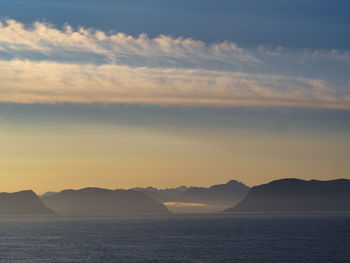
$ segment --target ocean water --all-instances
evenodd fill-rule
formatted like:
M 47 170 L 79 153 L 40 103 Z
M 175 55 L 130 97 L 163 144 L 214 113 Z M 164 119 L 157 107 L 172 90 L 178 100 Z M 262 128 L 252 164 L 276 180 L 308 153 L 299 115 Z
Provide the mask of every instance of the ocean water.
M 337 214 L 228 214 L 206 215 L 185 215 L 126 217 L 82 218 L 78 217 L 26 218 L 12 218 L 6 217 L 0 219 L 0 262 L 24 262 L 28 263 L 55 262 L 206 262 L 350 262 L 350 213 L 339 213 Z

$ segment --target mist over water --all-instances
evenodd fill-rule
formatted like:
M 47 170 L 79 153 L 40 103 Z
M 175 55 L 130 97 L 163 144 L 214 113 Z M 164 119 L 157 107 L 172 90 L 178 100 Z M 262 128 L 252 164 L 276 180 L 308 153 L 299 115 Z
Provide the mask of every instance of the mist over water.
M 4 217 L 0 219 L 0 262 L 52 263 L 57 262 L 208 262 L 350 262 L 350 213 L 329 214 L 325 213 L 308 214 L 304 213 L 292 214 L 240 214 L 192 215 L 132 217 L 80 217 L 14 218 Z

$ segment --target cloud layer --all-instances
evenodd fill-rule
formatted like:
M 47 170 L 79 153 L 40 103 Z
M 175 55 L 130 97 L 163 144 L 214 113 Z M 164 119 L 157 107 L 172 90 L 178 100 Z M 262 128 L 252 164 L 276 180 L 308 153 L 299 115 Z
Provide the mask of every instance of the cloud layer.
M 306 51 L 296 60 L 295 56 L 283 52 L 283 48 L 270 49 L 265 47 L 260 47 L 255 50 L 248 50 L 228 42 L 209 44 L 189 39 L 161 36 L 151 39 L 144 35 L 134 37 L 121 33 L 112 34 L 81 28 L 74 30 L 69 25 L 60 30 L 44 23 L 37 23 L 27 26 L 13 20 L 6 20 L 0 24 L 0 101 L 22 103 L 54 103 L 63 102 L 86 103 L 132 103 L 225 106 L 292 107 L 350 109 L 349 80 L 335 82 L 332 78 L 323 78 L 295 73 L 291 65 L 303 65 L 310 60 L 325 60 L 345 67 L 349 67 L 349 53 L 337 51 Z M 290 72 L 281 72 L 279 68 L 281 64 L 285 64 L 285 68 L 290 68 Z M 319 69 L 327 70 L 326 66 Z
M 205 45 L 203 42 L 190 39 L 178 38 L 173 38 L 162 35 L 153 39 L 144 34 L 134 37 L 121 33 L 112 34 L 108 35 L 102 31 L 80 28 L 75 32 L 70 25 L 66 25 L 61 31 L 47 24 L 37 22 L 30 26 L 26 26 L 14 20 L 5 20 L 0 26 L 0 50 L 18 57 L 26 57 L 30 53 L 38 58 L 57 59 L 61 58 L 68 60 L 70 56 L 74 56 L 76 60 L 83 59 L 98 63 L 98 59 L 106 63 L 119 64 L 130 64 L 134 63 L 143 64 L 148 64 L 154 66 L 164 63 L 172 65 L 188 63 L 200 65 L 205 62 L 211 62 L 226 63 L 232 65 L 244 62 L 258 63 L 258 60 L 243 49 L 238 47 L 236 44 L 227 42 L 209 45 Z

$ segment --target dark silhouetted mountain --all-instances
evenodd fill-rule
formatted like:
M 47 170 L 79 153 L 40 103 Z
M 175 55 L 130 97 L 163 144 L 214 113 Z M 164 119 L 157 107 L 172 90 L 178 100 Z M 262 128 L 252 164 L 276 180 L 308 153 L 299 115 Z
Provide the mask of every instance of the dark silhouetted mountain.
M 39 198 L 34 192 L 30 190 L 25 190 L 27 191 L 23 191 L 12 193 L 0 193 L 0 215 L 51 215 L 56 214 L 52 210 L 46 207 Z
M 145 188 L 134 188 L 134 190 L 140 191 L 157 200 L 160 202 L 175 202 L 194 203 L 198 203 L 227 205 L 231 205 L 235 202 L 241 201 L 246 195 L 249 189 L 247 186 L 235 180 L 232 180 L 225 184 L 214 185 L 208 188 L 202 187 L 188 187 L 182 186 L 178 188 L 164 189 L 159 189 L 151 187 Z
M 232 208 L 225 210 L 229 212 L 242 212 L 246 211 L 257 212 L 271 212 L 314 211 L 350 211 L 350 180 L 342 179 L 327 181 L 319 181 L 315 180 L 307 181 L 296 179 L 281 179 L 265 184 L 253 187 L 249 191 L 245 199 Z
M 170 213 L 164 205 L 144 194 L 143 193 L 131 190 L 112 190 L 97 188 L 85 188 L 78 190 L 64 190 L 56 194 L 41 197 L 44 203 L 58 213 L 65 215 L 102 215 L 125 214 L 155 214 Z

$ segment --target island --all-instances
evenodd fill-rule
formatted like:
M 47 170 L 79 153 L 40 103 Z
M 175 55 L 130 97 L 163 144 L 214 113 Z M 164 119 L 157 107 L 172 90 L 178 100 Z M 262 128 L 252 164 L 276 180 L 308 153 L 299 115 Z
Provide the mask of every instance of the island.
M 46 207 L 37 195 L 31 190 L 26 190 L 12 193 L 0 193 L 0 215 L 54 215 L 55 213 L 54 211 Z
M 45 195 L 41 198 L 45 205 L 62 215 L 77 215 L 81 216 L 110 215 L 160 214 L 165 214 L 170 213 L 166 207 L 161 203 L 140 192 L 132 190 L 112 190 L 100 188 L 94 188 L 90 187 L 77 190 L 64 190 L 58 193 L 53 193 L 49 195 Z
M 243 200 L 233 207 L 225 210 L 225 212 L 296 212 L 333 211 L 350 211 L 350 180 L 345 179 L 341 179 L 326 181 L 311 180 L 309 181 L 291 178 L 292 179 L 282 179 L 270 182 L 270 183 L 257 186 L 251 188 L 246 196 Z

